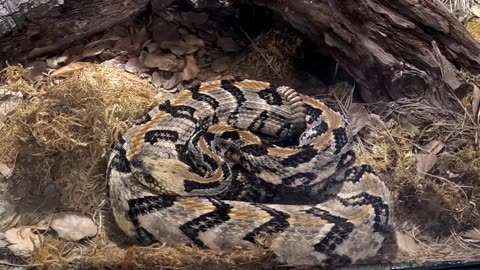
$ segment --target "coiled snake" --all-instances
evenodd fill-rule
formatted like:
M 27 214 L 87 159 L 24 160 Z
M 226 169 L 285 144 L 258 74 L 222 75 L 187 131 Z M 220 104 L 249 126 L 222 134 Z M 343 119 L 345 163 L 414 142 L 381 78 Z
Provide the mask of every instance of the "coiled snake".
M 110 201 L 117 224 L 127 235 L 145 243 L 159 242 L 174 245 L 183 243 L 211 249 L 250 248 L 260 245 L 272 251 L 280 263 L 292 265 L 324 265 L 353 263 L 375 256 L 384 242 L 390 224 L 389 191 L 368 165 L 352 166 L 355 156 L 351 149 L 351 135 L 342 116 L 316 99 L 300 94 L 286 86 L 277 87 L 266 82 L 247 80 L 223 80 L 203 83 L 199 86 L 180 92 L 175 99 L 166 101 L 151 111 L 126 132 L 111 154 L 107 175 Z

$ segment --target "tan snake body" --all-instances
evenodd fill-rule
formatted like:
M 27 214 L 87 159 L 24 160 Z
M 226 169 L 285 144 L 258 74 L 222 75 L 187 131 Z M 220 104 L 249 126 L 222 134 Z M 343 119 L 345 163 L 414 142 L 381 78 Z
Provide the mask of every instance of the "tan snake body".
M 116 222 L 127 235 L 145 243 L 160 242 L 169 245 L 186 244 L 213 249 L 252 248 L 259 244 L 274 253 L 279 263 L 294 265 L 327 265 L 355 263 L 375 256 L 384 242 L 391 222 L 390 192 L 368 165 L 354 167 L 350 132 L 342 116 L 318 100 L 298 93 L 289 87 L 277 87 L 266 82 L 246 80 L 224 80 L 203 83 L 199 86 L 182 91 L 172 100 L 168 100 L 152 110 L 140 121 L 126 132 L 111 154 L 108 171 L 109 197 Z

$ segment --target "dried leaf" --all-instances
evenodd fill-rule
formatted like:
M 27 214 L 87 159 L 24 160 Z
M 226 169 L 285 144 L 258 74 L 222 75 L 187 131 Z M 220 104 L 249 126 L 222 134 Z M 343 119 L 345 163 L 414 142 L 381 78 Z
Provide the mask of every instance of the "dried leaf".
M 471 7 L 470 11 L 471 11 L 475 16 L 480 18 L 480 6 L 475 4 Z
M 173 54 L 162 54 L 164 55 L 151 54 L 147 53 L 145 56 L 144 63 L 145 66 L 151 68 L 155 68 L 155 67 L 161 70 L 168 71 L 180 71 L 183 69 L 184 65 L 184 61 L 177 59 L 175 55 Z
M 373 114 L 370 114 L 370 120 L 368 124 L 370 126 L 375 128 L 379 130 L 384 129 L 386 129 L 386 124 L 381 118 L 379 115 L 375 114 L 371 113 Z
M 163 81 L 158 71 L 154 71 L 152 74 L 152 83 L 155 87 L 156 88 L 160 88 L 162 85 L 162 81 Z
M 165 8 L 166 8 L 174 2 L 176 0 L 161 0 L 159 1 L 151 1 L 150 4 L 152 9 L 155 14 L 162 14 L 162 15 L 166 12 L 163 12 Z
M 480 240 L 480 229 L 476 228 L 472 228 L 474 229 L 471 229 L 462 233 L 461 236 L 464 237 L 476 240 Z
M 196 78 L 200 70 L 199 69 L 196 63 L 196 62 L 195 58 L 191 55 L 187 55 L 185 59 L 186 64 L 184 69 L 183 70 L 180 75 L 181 80 L 184 81 L 188 81 L 193 79 Z
M 217 41 L 217 46 L 221 48 L 224 52 L 236 52 L 242 49 L 241 48 L 241 47 L 237 45 L 237 43 L 230 37 L 219 37 Z
M 117 40 L 121 39 L 117 36 L 113 36 L 109 37 L 102 39 L 95 40 L 91 42 L 84 46 L 90 48 L 94 47 L 98 45 L 105 44 L 109 44 L 111 47 Z
M 159 45 L 158 43 L 154 42 L 150 42 L 145 45 L 145 46 L 147 50 L 149 53 L 153 53 L 157 50 L 158 50 L 160 46 Z
M 190 30 L 186 29 L 188 28 L 183 27 L 179 27 L 178 29 L 178 33 L 182 35 L 186 35 L 190 34 Z
M 400 232 L 397 231 L 396 234 L 397 242 L 399 250 L 407 254 L 417 254 L 420 248 L 418 244 L 416 242 L 414 238 L 404 233 Z
M 435 164 L 437 160 L 437 156 L 435 154 L 429 153 L 427 154 L 417 154 L 416 157 L 417 162 L 416 166 L 417 170 L 418 171 L 420 176 L 423 176 L 431 170 Z
M 205 24 L 208 20 L 208 14 L 206 13 L 186 12 L 182 12 L 181 14 L 182 18 L 185 22 L 197 25 Z
M 76 62 L 65 66 L 53 72 L 51 75 L 52 78 L 57 77 L 64 77 L 68 76 L 77 71 L 81 70 L 90 65 L 90 63 L 84 62 Z
M 127 60 L 126 56 L 118 56 L 114 58 L 106 61 L 102 62 L 102 65 L 105 65 L 114 67 L 120 69 L 125 69 L 125 65 L 127 61 Z
M 29 73 L 29 77 L 32 79 L 38 79 L 44 76 L 44 74 L 47 70 L 48 67 L 46 61 L 35 61 L 28 63 L 26 66 L 26 68 L 30 68 Z
M 62 56 L 66 56 L 71 57 L 75 55 L 81 55 L 84 48 L 79 46 L 74 46 L 76 47 L 72 47 L 65 50 L 64 51 L 62 55 Z
M 190 54 L 196 52 L 198 49 L 198 47 L 194 46 L 182 41 L 167 41 L 165 42 L 161 42 L 160 47 L 164 49 L 169 49 L 170 51 L 176 55 L 181 56 L 186 54 Z
M 225 56 L 215 60 L 212 64 L 212 70 L 217 73 L 220 73 L 225 71 L 229 68 L 232 63 L 232 58 L 229 56 Z
M 355 135 L 363 128 L 365 127 L 370 120 L 370 115 L 368 111 L 363 106 L 355 103 L 350 106 L 348 114 L 348 119 L 349 125 L 351 129 L 352 134 Z
M 34 232 L 32 227 L 22 227 L 18 228 L 13 228 L 6 231 L 4 235 L 5 240 L 8 242 L 8 247 L 15 255 L 20 256 L 28 256 L 34 250 L 35 246 L 39 245 L 43 239 L 42 235 L 38 234 Z
M 437 140 L 433 140 L 428 143 L 428 144 L 424 146 L 424 149 L 428 152 L 436 155 L 437 154 L 441 152 L 444 148 L 445 146 L 446 145 Z
M 178 73 L 173 73 L 164 71 L 160 71 L 160 72 L 155 71 L 152 75 L 152 82 L 157 89 L 160 89 L 165 92 L 174 92 L 176 91 L 175 87 L 180 83 L 180 79 Z
M 130 36 L 126 36 L 126 37 L 121 38 L 118 40 L 116 42 L 113 48 L 116 51 L 128 51 L 131 47 L 132 49 L 132 39 Z
M 137 32 L 136 32 L 132 38 L 132 46 L 135 51 L 137 51 L 141 49 L 143 45 L 148 39 L 148 34 L 145 26 L 144 26 Z
M 167 23 L 163 22 L 158 24 L 157 24 L 150 29 L 152 33 L 152 37 L 154 41 L 158 44 L 161 44 L 162 42 L 169 41 L 179 41 L 180 39 L 180 35 L 178 34 L 177 25 L 172 23 Z
M 164 81 L 163 86 L 165 90 L 172 90 L 169 92 L 174 92 L 176 91 L 175 87 L 180 83 L 180 78 L 178 74 L 176 73 L 175 73 L 168 79 Z
M 232 75 L 226 75 L 219 78 L 221 80 L 235 80 L 235 77 Z
M 183 40 L 188 44 L 195 47 L 204 47 L 205 45 L 205 44 L 204 40 L 196 36 L 191 34 L 188 34 L 183 37 Z
M 134 58 L 130 58 L 125 65 L 125 69 L 127 72 L 134 73 L 138 73 L 143 72 L 145 68 L 144 67 L 143 63 L 136 57 L 132 57 Z
M 197 33 L 200 38 L 202 38 L 202 40 L 212 43 L 216 42 L 217 38 L 217 36 L 213 34 L 206 32 L 201 31 Z
M 109 42 L 105 42 L 96 45 L 92 47 L 88 47 L 83 50 L 81 56 L 82 58 L 86 58 L 91 57 L 98 55 L 102 53 L 107 49 L 108 49 L 112 48 L 112 44 Z
M 48 67 L 54 69 L 58 68 L 58 65 L 67 61 L 69 57 L 67 56 L 57 56 L 55 57 L 54 57 L 46 59 L 46 62 Z
M 79 214 L 73 213 L 59 213 L 54 215 L 54 216 L 50 222 L 50 227 L 56 231 L 60 238 L 72 241 L 78 241 L 88 237 L 92 237 L 96 235 L 98 230 L 97 225 L 88 217 Z

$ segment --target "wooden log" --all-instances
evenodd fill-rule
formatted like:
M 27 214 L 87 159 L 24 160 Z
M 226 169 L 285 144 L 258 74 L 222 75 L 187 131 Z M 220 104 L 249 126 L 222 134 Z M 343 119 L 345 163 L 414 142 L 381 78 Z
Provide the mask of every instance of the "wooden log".
M 321 47 L 326 48 L 346 71 L 360 84 L 362 98 L 368 102 L 388 101 L 403 98 L 426 98 L 435 106 L 453 106 L 448 94 L 461 86 L 456 73 L 459 68 L 477 74 L 480 70 L 480 46 L 471 36 L 460 22 L 437 0 L 422 1 L 416 0 L 302 0 L 295 1 L 275 0 L 249 0 L 246 2 L 266 7 L 278 13 L 296 29 Z
M 0 61 L 24 54 L 34 57 L 63 48 L 75 41 L 104 30 L 123 22 L 145 10 L 150 0 L 0 0 Z

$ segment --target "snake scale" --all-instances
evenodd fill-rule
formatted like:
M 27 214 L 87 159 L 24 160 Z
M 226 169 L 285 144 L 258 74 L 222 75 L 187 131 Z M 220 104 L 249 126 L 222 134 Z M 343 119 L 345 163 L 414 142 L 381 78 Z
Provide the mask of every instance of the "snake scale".
M 280 264 L 295 265 L 332 265 L 357 263 L 375 256 L 384 242 L 391 223 L 390 192 L 369 165 L 353 166 L 355 155 L 352 149 L 352 136 L 342 115 L 318 100 L 299 93 L 287 86 L 276 86 L 267 82 L 248 80 L 221 80 L 208 82 L 182 91 L 174 98 L 154 108 L 125 133 L 112 151 L 107 171 L 110 203 L 117 224 L 127 235 L 145 244 L 159 242 L 171 246 L 183 244 L 212 249 L 254 248 L 260 246 L 272 252 Z

